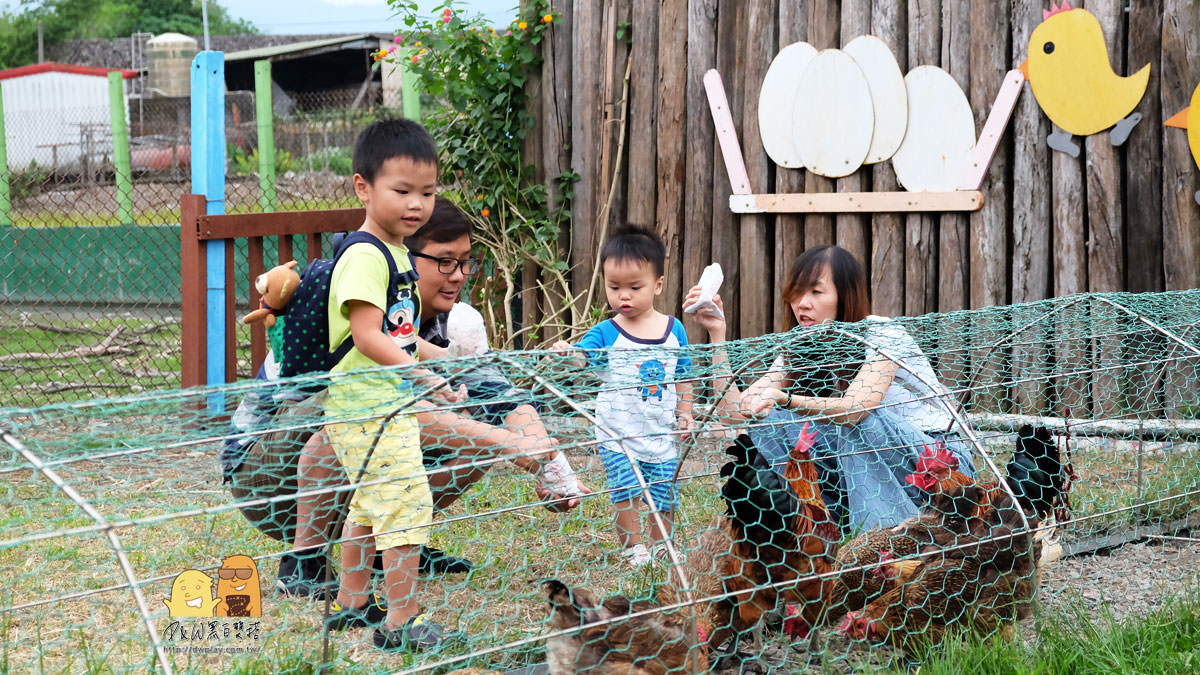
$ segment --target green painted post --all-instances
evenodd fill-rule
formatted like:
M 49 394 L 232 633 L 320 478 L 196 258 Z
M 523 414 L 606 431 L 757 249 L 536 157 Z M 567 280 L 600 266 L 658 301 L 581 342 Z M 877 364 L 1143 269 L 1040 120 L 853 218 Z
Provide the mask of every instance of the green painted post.
M 12 226 L 11 209 L 10 178 L 10 172 L 8 166 L 2 88 L 0 88 L 0 226 Z
M 270 60 L 255 61 L 254 67 L 260 189 L 260 202 L 264 212 L 273 212 L 277 210 L 277 199 L 275 165 L 276 154 L 273 133 L 273 113 L 271 67 Z
M 402 115 L 411 120 L 420 122 L 420 106 L 419 91 L 417 85 L 417 78 L 411 67 L 411 60 L 416 51 L 411 49 L 398 50 L 400 55 L 399 62 L 401 75 Z
M 126 117 L 122 72 L 114 71 L 108 74 L 110 101 L 110 113 L 113 141 L 115 176 L 118 204 L 118 219 L 121 224 L 134 225 L 132 199 L 132 181 L 130 151 Z

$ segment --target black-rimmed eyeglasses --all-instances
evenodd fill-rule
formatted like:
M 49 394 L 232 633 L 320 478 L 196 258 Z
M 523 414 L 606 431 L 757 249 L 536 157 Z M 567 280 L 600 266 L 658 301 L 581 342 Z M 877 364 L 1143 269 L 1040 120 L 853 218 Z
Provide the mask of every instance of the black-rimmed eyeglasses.
M 464 276 L 472 276 L 479 268 L 482 262 L 478 259 L 472 258 L 465 259 L 447 258 L 440 258 L 417 252 L 411 252 L 412 256 L 436 261 L 438 265 L 438 271 L 445 275 L 452 275 L 456 269 L 461 270 Z

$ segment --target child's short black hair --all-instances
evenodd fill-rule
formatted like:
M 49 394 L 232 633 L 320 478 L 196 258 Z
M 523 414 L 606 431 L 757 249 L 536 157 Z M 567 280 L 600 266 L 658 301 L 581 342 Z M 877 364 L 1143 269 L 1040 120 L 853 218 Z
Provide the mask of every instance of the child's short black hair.
M 445 243 L 454 241 L 465 235 L 469 236 L 473 234 L 473 226 L 471 222 L 459 208 L 448 199 L 439 195 L 435 197 L 434 209 L 427 223 L 410 236 L 405 238 L 404 245 L 411 251 L 422 252 L 429 243 Z
M 424 163 L 437 164 L 437 149 L 433 139 L 422 125 L 414 121 L 402 118 L 376 121 L 363 129 L 358 136 L 353 151 L 353 172 L 362 176 L 367 183 L 372 184 L 383 165 L 387 160 L 395 158 L 407 158 L 416 163 Z
M 660 237 L 653 231 L 633 225 L 625 225 L 619 229 L 604 242 L 600 254 L 601 269 L 608 260 L 620 261 L 649 262 L 653 267 L 658 278 L 665 275 L 665 246 Z

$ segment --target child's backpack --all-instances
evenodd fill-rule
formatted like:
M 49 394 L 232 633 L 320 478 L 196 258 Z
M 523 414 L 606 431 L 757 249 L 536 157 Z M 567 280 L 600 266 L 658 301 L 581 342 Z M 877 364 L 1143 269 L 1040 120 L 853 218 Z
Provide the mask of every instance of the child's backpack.
M 328 325 L 329 294 L 333 270 L 342 254 L 354 243 L 371 243 L 382 253 L 387 263 L 389 272 L 387 305 L 391 306 L 396 302 L 400 274 L 392 255 L 387 246 L 371 233 L 356 231 L 346 236 L 338 246 L 334 257 L 313 259 L 305 268 L 296 291 L 285 309 L 280 312 L 281 322 L 279 360 L 281 378 L 313 373 L 327 372 L 348 354 L 353 345 L 352 335 L 331 352 Z M 390 322 L 385 312 L 383 330 L 393 330 L 397 327 Z

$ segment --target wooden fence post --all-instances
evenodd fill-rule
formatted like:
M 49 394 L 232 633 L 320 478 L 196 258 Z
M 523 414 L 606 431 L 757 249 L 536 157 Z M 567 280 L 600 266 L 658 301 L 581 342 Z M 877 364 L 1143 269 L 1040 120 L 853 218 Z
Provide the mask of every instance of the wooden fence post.
M 791 309 L 779 300 L 779 293 L 786 285 L 792 263 L 804 252 L 804 217 L 798 214 L 775 214 L 775 252 L 772 299 L 774 307 L 772 329 L 777 332 L 785 331 L 793 322 Z M 808 40 L 808 11 L 803 0 L 780 0 L 778 17 L 779 50 L 797 42 Z M 783 194 L 804 192 L 805 171 L 799 168 L 793 169 L 776 166 L 774 192 Z M 867 264 L 870 260 L 863 258 L 862 263 Z
M 904 217 L 898 213 L 876 214 L 872 219 L 871 253 L 869 260 L 865 261 L 869 268 L 872 304 L 872 310 L 879 315 L 894 316 L 904 314 L 904 288 L 905 252 Z M 872 31 L 892 49 L 902 72 L 906 72 L 908 63 L 907 0 L 893 2 L 872 2 Z M 872 170 L 872 189 L 876 191 L 893 191 L 899 189 L 892 163 L 888 161 L 875 165 Z
M 752 191 L 761 191 L 769 185 L 771 163 L 764 150 L 758 124 L 758 100 L 762 82 L 776 49 L 776 14 L 773 0 L 753 0 L 747 4 L 746 35 L 754 35 L 753 39 L 744 40 L 744 61 L 742 78 L 730 80 L 730 86 L 743 89 L 742 144 Z M 773 325 L 773 275 L 772 252 L 768 246 L 768 216 L 764 214 L 740 216 L 739 232 L 740 276 L 739 296 L 741 336 L 758 336 L 769 332 Z
M 658 30 L 658 97 L 656 111 L 657 140 L 656 181 L 656 229 L 666 245 L 666 278 L 660 306 L 669 313 L 677 312 L 682 299 L 682 238 L 681 226 L 684 221 L 687 141 L 687 119 L 693 114 L 707 114 L 704 108 L 693 111 L 687 111 L 687 38 L 688 0 L 665 0 L 660 7 Z
M 713 148 L 712 233 L 711 258 L 722 266 L 726 281 L 721 294 L 727 298 L 738 298 L 740 285 L 740 260 L 738 252 L 740 237 L 738 217 L 730 211 L 729 198 L 732 192 L 723 156 L 718 146 L 718 140 L 714 134 L 712 141 Z M 744 33 L 746 6 L 738 0 L 718 0 L 716 27 L 715 62 L 723 80 L 730 83 L 725 85 L 729 111 L 740 138 L 741 128 L 743 89 L 734 85 L 742 75 L 741 37 Z M 739 302 L 728 302 L 725 307 L 729 338 L 742 337 Z
M 1022 188 L 1012 193 L 1012 231 L 1011 302 L 1022 303 L 1042 300 L 1051 296 L 1051 266 L 1053 247 L 1049 245 L 1051 232 L 1050 150 L 1044 142 L 1051 128 L 1031 91 L 1025 90 L 1017 103 L 1012 124 L 1013 151 L 1012 162 L 1014 175 L 1027 176 Z M 1043 375 L 1050 372 L 1050 351 L 1048 347 L 1053 321 L 1035 321 L 1046 308 L 1040 304 L 1027 310 L 1015 310 L 1013 317 L 1014 329 L 1033 323 L 1015 338 L 1013 350 L 1013 368 L 1016 373 Z M 1013 413 L 1039 414 L 1045 409 L 1050 381 L 1040 379 L 1015 385 Z M 1026 2 L 1011 20 L 1013 63 L 1023 61 L 1030 35 L 1042 19 L 1040 11 L 1026 11 Z
M 206 247 L 201 245 L 198 235 L 199 219 L 205 212 L 205 195 L 187 194 L 181 200 L 181 357 L 181 385 L 184 389 L 205 384 L 206 360 L 205 338 L 206 318 L 205 286 L 203 282 L 206 266 Z
M 716 64 L 716 24 L 718 0 L 690 0 L 688 4 L 687 65 L 687 109 L 693 113 L 687 116 L 686 176 L 684 192 L 687 204 L 684 211 L 681 235 L 682 261 L 682 292 L 686 294 L 687 290 L 698 281 L 703 269 L 712 261 L 712 224 L 713 202 L 709 197 L 713 194 L 714 174 L 713 170 L 714 146 L 708 140 L 715 137 L 712 115 L 707 114 L 707 101 L 703 81 L 704 73 Z M 686 321 L 689 342 L 696 343 L 705 341 L 704 331 L 694 322 Z

